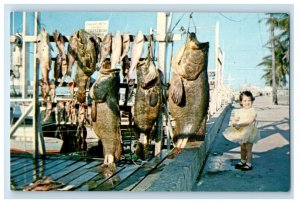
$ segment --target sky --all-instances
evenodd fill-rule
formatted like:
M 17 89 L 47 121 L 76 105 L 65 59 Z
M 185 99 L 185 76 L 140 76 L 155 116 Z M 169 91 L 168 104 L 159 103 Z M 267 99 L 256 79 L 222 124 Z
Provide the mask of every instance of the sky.
M 219 46 L 224 54 L 224 58 L 223 81 L 232 85 L 234 89 L 238 90 L 241 84 L 247 83 L 261 87 L 265 85 L 264 81 L 261 77 L 263 73 L 263 67 L 257 67 L 264 56 L 270 54 L 268 50 L 262 46 L 267 42 L 269 36 L 268 27 L 263 23 L 257 22 L 261 19 L 266 18 L 265 13 L 251 13 L 241 12 L 237 13 L 219 12 L 196 12 L 192 13 L 192 19 L 190 19 L 190 12 L 180 13 L 182 12 L 172 12 L 172 19 L 170 29 L 176 34 L 182 34 L 182 41 L 175 41 L 173 45 L 169 44 L 167 48 L 167 66 L 169 67 L 171 56 L 175 54 L 185 41 L 186 37 L 180 29 L 182 27 L 187 30 L 190 24 L 189 31 L 196 31 L 197 37 L 200 42 L 210 42 L 208 70 L 215 70 L 215 34 L 217 21 L 219 24 Z M 117 31 L 123 33 L 126 31 L 133 35 L 140 31 L 147 35 L 150 31 L 150 27 L 156 30 L 157 22 L 157 12 L 58 12 L 52 11 L 50 12 L 40 12 L 40 18 L 41 26 L 45 28 L 48 33 L 53 33 L 56 29 L 64 35 L 69 36 L 79 29 L 84 28 L 85 21 L 94 21 L 109 20 L 109 32 L 113 33 Z M 22 32 L 22 12 L 12 12 L 10 16 L 11 22 L 10 33 Z M 27 35 L 33 35 L 33 12 L 28 12 L 27 17 Z M 29 52 L 33 53 L 33 46 L 31 46 Z M 97 77 L 97 72 L 92 77 Z M 53 51 L 52 57 L 56 55 Z

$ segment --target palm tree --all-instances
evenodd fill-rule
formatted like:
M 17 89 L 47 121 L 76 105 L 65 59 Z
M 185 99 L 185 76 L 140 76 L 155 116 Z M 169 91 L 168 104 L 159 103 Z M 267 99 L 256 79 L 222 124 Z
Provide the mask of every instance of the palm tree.
M 266 19 L 266 24 L 270 26 L 270 38 L 266 45 L 271 51 L 271 55 L 264 57 L 262 61 L 258 66 L 265 66 L 266 68 L 264 69 L 265 73 L 262 77 L 266 80 L 266 84 L 271 85 L 272 83 L 273 95 L 273 104 L 278 105 L 277 96 L 277 86 L 284 86 L 287 84 L 286 75 L 289 75 L 289 15 L 284 13 L 268 14 L 270 16 Z M 262 20 L 258 21 L 261 22 Z
M 276 41 L 275 43 L 277 48 L 276 47 L 275 56 L 275 62 L 276 66 L 275 70 L 275 79 L 276 87 L 281 87 L 281 88 L 285 87 L 288 83 L 286 76 L 289 75 L 289 63 L 284 58 L 286 51 L 283 46 L 283 45 Z M 272 86 L 273 82 L 272 65 L 272 55 L 268 55 L 263 58 L 261 63 L 260 63 L 256 66 L 261 66 L 266 67 L 263 69 L 265 73 L 262 77 L 262 79 L 265 79 L 265 84 L 269 86 Z

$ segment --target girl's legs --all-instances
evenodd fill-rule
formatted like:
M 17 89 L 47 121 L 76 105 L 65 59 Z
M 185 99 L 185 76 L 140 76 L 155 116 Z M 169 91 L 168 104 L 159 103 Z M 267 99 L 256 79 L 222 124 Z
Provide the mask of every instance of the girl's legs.
M 246 160 L 247 160 L 245 165 L 242 167 L 241 168 L 242 171 L 247 171 L 252 170 L 252 148 L 253 144 L 251 143 L 247 143 L 245 144 L 246 152 Z
M 252 152 L 253 143 L 247 143 L 245 144 L 246 150 L 247 164 L 249 164 L 251 167 L 252 161 L 252 155 L 253 157 Z
M 247 153 L 246 149 L 246 145 L 244 142 L 242 145 L 241 143 L 241 147 L 240 154 L 241 158 L 240 163 L 239 161 L 236 165 L 235 163 L 235 168 L 237 169 L 241 169 L 246 163 L 246 157 Z
M 241 158 L 241 162 L 244 163 L 246 162 L 247 152 L 246 142 L 245 144 L 244 142 L 241 146 L 241 151 L 240 152 Z

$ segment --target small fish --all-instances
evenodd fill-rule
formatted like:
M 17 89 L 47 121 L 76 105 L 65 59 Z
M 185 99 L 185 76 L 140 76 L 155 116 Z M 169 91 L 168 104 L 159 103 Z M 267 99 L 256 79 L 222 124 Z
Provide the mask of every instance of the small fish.
M 70 121 L 71 119 L 71 124 L 73 125 L 77 125 L 78 120 L 77 113 L 77 108 L 76 110 L 75 102 L 73 101 L 71 101 L 70 106 L 71 116 L 70 114 L 71 118 Z
M 71 79 L 68 84 L 69 89 L 71 98 L 73 99 L 74 95 L 74 89 L 76 85 L 73 79 Z
M 101 57 L 101 38 L 99 37 L 93 36 L 96 46 L 95 44 L 96 56 L 97 60 L 96 65 L 96 71 L 98 68 L 99 63 L 100 65 Z M 99 68 L 100 70 L 100 67 Z
M 64 120 L 65 115 L 64 117 L 64 111 L 65 105 L 64 107 L 64 102 L 60 101 L 59 101 L 56 106 L 55 112 L 56 124 L 61 124 Z
M 96 68 L 97 68 L 98 72 L 99 71 L 101 67 L 103 62 L 108 55 L 110 55 L 111 51 L 112 38 L 112 34 L 110 33 L 109 33 L 105 35 L 102 41 L 101 48 L 101 59 L 99 63 Z
M 68 50 L 67 54 L 68 62 L 68 69 L 67 76 L 68 74 L 71 78 L 72 69 L 74 62 L 75 64 L 76 58 L 76 50 L 75 52 L 76 41 L 73 36 L 70 36 L 69 42 L 67 50 Z
M 59 86 L 63 86 L 62 85 L 65 79 L 68 72 L 68 67 L 67 58 L 66 56 L 64 44 L 65 42 L 62 34 L 56 30 L 57 31 L 53 32 L 54 41 L 58 50 L 59 54 L 58 55 L 58 64 L 61 71 L 62 76 L 61 77 L 61 81 L 59 85 Z
M 128 73 L 130 66 L 130 61 L 127 55 L 126 54 L 122 60 L 122 71 L 123 81 L 127 80 L 126 79 L 126 76 Z
M 50 85 L 43 81 L 45 80 L 41 79 L 39 81 L 40 88 L 41 86 L 42 97 L 44 100 L 45 102 L 47 99 L 47 97 L 49 93 L 50 89 Z
M 120 58 L 122 53 L 121 54 L 122 50 L 122 37 L 119 31 L 117 31 L 114 35 L 112 39 L 112 45 L 111 62 L 111 68 L 115 68 L 115 65 L 119 63 L 120 62 Z
M 65 122 L 67 123 L 71 123 L 71 101 L 67 101 L 65 104 Z
M 45 116 L 43 122 L 45 122 L 49 119 L 50 119 L 52 111 L 53 105 L 52 107 L 52 102 L 51 101 L 47 101 L 45 113 Z
M 129 50 L 130 46 L 130 36 L 128 32 L 125 32 L 123 35 L 123 39 L 122 46 L 123 50 L 122 51 L 122 55 L 120 59 L 121 62 L 123 59 L 127 54 Z
M 55 81 L 53 79 L 51 79 L 50 84 L 50 94 L 49 92 L 50 96 L 50 100 L 53 104 L 55 99 L 56 93 L 55 89 L 56 91 Z
M 65 59 L 66 57 L 64 44 L 65 42 L 63 37 L 61 33 L 56 30 L 57 31 L 53 32 L 54 41 L 55 43 L 59 53 L 62 57 L 63 58 Z
M 134 40 L 133 45 L 131 51 L 131 62 L 129 72 L 127 78 L 128 76 L 128 81 L 134 78 L 134 72 L 139 61 L 141 57 L 143 52 L 144 40 L 144 36 L 142 32 L 140 30 L 135 37 Z
M 51 46 L 49 40 L 49 36 L 47 32 L 46 32 L 44 28 L 42 28 L 39 36 L 38 49 L 38 57 L 40 65 L 42 76 L 43 82 L 47 85 L 49 86 L 49 74 L 51 62 Z M 48 95 L 49 91 L 49 88 L 48 91 L 44 92 L 45 95 Z M 47 90 L 47 89 L 48 88 L 44 89 Z

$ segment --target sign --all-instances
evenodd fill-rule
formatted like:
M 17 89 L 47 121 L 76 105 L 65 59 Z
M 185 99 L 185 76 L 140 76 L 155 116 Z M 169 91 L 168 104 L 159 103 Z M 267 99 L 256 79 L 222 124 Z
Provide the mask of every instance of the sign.
M 92 35 L 94 35 L 103 39 L 103 38 L 108 32 L 109 21 L 105 20 L 107 21 L 85 21 L 85 31 L 89 32 Z
M 214 70 L 208 70 L 208 78 L 210 90 L 215 89 L 215 83 L 216 81 L 215 82 L 216 76 L 215 78 L 216 74 L 216 71 Z

